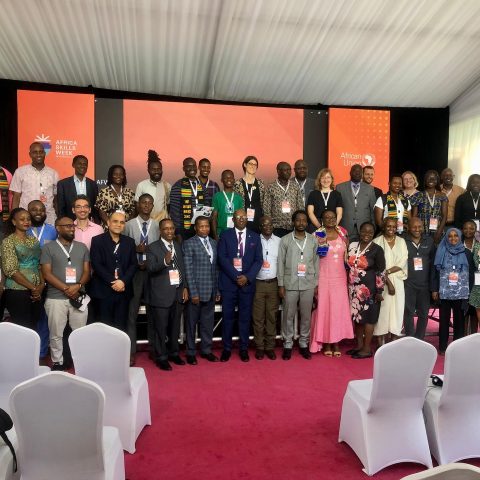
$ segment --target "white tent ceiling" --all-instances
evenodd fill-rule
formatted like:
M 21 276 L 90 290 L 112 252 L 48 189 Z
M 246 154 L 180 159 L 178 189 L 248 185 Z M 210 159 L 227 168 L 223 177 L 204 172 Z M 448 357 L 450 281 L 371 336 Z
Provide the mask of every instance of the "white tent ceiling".
M 447 106 L 480 78 L 480 0 L 0 0 L 0 78 L 160 94 L 231 101 L 302 104 L 441 107 Z

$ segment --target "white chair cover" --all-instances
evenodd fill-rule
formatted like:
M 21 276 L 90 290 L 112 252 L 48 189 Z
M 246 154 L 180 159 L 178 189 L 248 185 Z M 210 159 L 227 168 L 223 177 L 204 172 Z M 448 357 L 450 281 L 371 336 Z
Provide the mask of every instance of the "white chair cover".
M 429 389 L 424 405 L 424 414 L 429 443 L 432 454 L 440 465 L 446 464 L 467 458 L 480 457 L 480 376 L 478 372 L 480 357 L 480 334 L 477 333 L 452 342 L 448 347 L 445 356 L 444 379 L 443 388 L 433 387 Z
M 414 474 L 403 477 L 402 480 L 420 480 L 424 479 L 437 480 L 478 480 L 480 477 L 480 468 L 464 463 L 451 463 Z
M 0 480 L 15 480 L 20 478 L 19 471 L 14 474 L 13 467 L 13 456 L 9 448 L 5 443 L 1 437 L 0 440 Z M 7 432 L 8 438 L 12 444 L 13 447 L 18 456 L 18 443 L 16 433 L 14 428 L 13 428 Z
M 11 394 L 10 405 L 19 445 L 17 456 L 22 480 L 125 480 L 123 452 L 118 432 L 114 427 L 103 427 L 103 414 L 105 398 L 100 387 L 89 381 L 64 372 L 51 372 L 27 381 L 15 387 Z
M 35 331 L 9 322 L 0 322 L 0 407 L 9 413 L 9 397 L 12 390 L 16 385 L 40 374 L 50 370 L 48 367 L 39 367 L 40 337 Z
M 423 464 L 431 468 L 432 464 L 422 413 L 422 407 L 427 387 L 428 380 L 436 359 L 436 349 L 431 345 L 410 336 L 382 346 L 376 353 L 374 360 L 374 370 L 373 379 L 349 382 L 343 401 L 339 435 L 339 442 L 344 441 L 354 450 L 364 466 L 364 470 L 369 476 L 390 465 L 402 462 L 414 462 Z
M 95 323 L 78 329 L 72 332 L 69 339 L 76 374 L 97 383 L 102 387 L 106 398 L 104 418 L 104 424 L 118 427 L 123 448 L 130 453 L 135 453 L 135 441 L 145 425 L 151 425 L 151 419 L 148 383 L 143 368 L 129 368 L 130 348 L 130 339 L 124 332 L 101 323 Z

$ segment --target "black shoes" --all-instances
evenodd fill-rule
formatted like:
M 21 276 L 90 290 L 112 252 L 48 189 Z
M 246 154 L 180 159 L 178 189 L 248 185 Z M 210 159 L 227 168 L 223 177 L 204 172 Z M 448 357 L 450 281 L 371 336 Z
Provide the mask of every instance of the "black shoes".
M 272 350 L 265 350 L 265 354 L 270 360 L 274 360 L 276 359 L 276 355 L 274 351 Z
M 229 351 L 223 350 L 221 355 L 220 360 L 221 362 L 225 362 L 229 361 L 229 360 L 231 356 L 231 352 Z
M 239 355 L 242 362 L 249 362 L 250 358 L 247 350 L 240 350 Z
M 216 357 L 213 353 L 203 354 L 203 353 L 199 356 L 204 359 L 205 359 L 210 362 L 217 362 L 219 361 L 218 357 Z
M 168 359 L 173 363 L 176 365 L 185 365 L 185 361 L 182 359 L 181 359 L 179 355 L 175 355 L 173 356 L 169 356 Z
M 290 360 L 291 358 L 292 353 L 292 349 L 290 348 L 284 348 L 282 355 L 282 359 L 285 360 Z
M 51 371 L 65 371 L 66 369 L 63 364 L 58 362 L 55 362 L 52 364 Z
M 300 353 L 303 358 L 309 360 L 311 359 L 311 354 L 309 351 L 308 347 L 300 347 L 299 350 Z
M 172 370 L 172 366 L 170 364 L 167 360 L 158 360 L 157 362 L 156 360 L 156 365 L 162 370 L 166 371 L 170 371 Z
M 364 359 L 373 357 L 373 355 L 372 353 L 366 354 L 360 354 L 360 352 L 358 352 L 351 355 L 352 360 L 353 359 Z
M 195 355 L 186 355 L 186 360 L 187 364 L 192 365 L 197 365 L 197 360 Z
M 255 354 L 255 358 L 258 360 L 262 360 L 263 359 L 265 354 L 264 350 L 256 350 Z

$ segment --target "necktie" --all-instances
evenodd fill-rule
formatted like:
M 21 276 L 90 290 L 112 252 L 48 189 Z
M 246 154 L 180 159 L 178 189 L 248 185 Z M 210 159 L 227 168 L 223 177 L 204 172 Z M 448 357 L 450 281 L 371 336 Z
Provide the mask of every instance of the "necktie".
M 148 243 L 147 228 L 148 222 L 143 222 L 142 227 L 141 239 L 140 239 L 142 244 L 143 242 L 146 246 Z M 142 263 L 144 259 L 144 254 L 140 253 L 138 255 L 138 259 L 140 263 Z
M 238 249 L 240 257 L 243 257 L 244 253 L 244 249 L 243 245 L 242 234 L 244 232 L 238 232 Z
M 213 261 L 213 257 L 211 247 L 209 242 L 207 238 L 204 238 L 203 241 L 206 249 L 208 253 L 210 258 L 210 262 L 212 263 Z
M 179 280 L 181 284 L 182 282 L 182 275 L 178 264 L 178 260 L 175 252 L 173 249 L 173 244 L 170 244 L 169 247 L 171 251 L 172 253 L 173 251 L 173 258 L 172 256 L 173 261 L 172 265 L 173 269 L 174 269 L 178 270 L 179 274 Z

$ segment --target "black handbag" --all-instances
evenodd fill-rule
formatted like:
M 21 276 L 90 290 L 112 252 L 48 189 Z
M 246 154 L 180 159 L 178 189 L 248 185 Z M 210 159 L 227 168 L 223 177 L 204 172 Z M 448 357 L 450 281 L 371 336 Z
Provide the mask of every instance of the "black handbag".
M 13 458 L 13 471 L 17 473 L 17 463 L 16 454 L 12 444 L 7 435 L 6 432 L 10 430 L 13 426 L 13 422 L 10 416 L 7 412 L 0 408 L 0 436 L 9 448 L 12 454 Z

